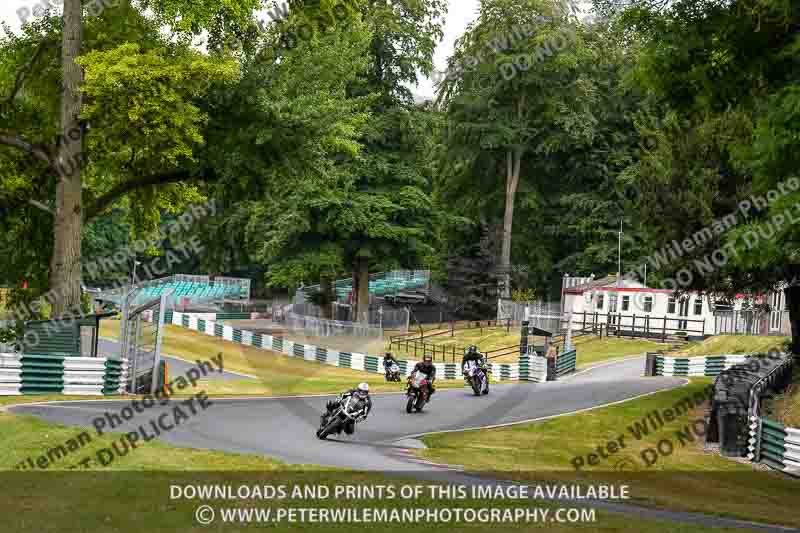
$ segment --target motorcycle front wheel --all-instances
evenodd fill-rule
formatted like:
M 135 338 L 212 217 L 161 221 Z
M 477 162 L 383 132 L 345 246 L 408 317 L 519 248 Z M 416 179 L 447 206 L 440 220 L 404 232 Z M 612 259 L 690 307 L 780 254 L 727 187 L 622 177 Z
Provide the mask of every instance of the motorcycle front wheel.
M 477 377 L 473 377 L 470 379 L 470 383 L 474 392 L 474 396 L 479 396 L 481 393 L 481 384 Z
M 406 412 L 410 414 L 411 413 L 412 413 L 415 401 L 415 397 L 413 396 L 409 396 L 406 407 Z
M 339 418 L 337 417 L 332 420 L 324 427 L 319 429 L 316 434 L 319 439 L 324 440 L 332 433 L 337 429 L 340 422 Z

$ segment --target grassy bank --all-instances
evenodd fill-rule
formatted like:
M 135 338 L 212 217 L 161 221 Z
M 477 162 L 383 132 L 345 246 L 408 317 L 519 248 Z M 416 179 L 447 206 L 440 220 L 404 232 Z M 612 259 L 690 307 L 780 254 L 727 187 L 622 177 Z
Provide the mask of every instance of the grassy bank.
M 701 342 L 688 343 L 685 348 L 674 352 L 678 354 L 683 354 L 691 356 L 730 354 L 763 353 L 775 349 L 783 351 L 785 345 L 790 339 L 789 337 L 773 336 L 731 335 L 720 335 L 711 337 Z
M 242 345 L 177 326 L 169 325 L 165 327 L 162 351 L 188 361 L 206 360 L 222 352 L 225 369 L 254 376 L 256 380 L 233 380 L 229 381 L 211 380 L 201 382 L 201 387 L 210 394 L 233 394 L 288 395 L 334 393 L 353 387 L 360 382 L 367 382 L 375 392 L 396 392 L 404 389 L 405 383 L 387 383 L 382 374 L 374 374 L 307 361 L 275 352 Z M 119 330 L 119 323 L 115 321 L 103 321 L 100 335 L 115 339 Z M 450 382 L 441 380 L 440 387 L 464 387 L 463 382 L 457 380 Z
M 756 471 L 749 465 L 738 463 L 704 450 L 702 432 L 692 429 L 691 422 L 704 419 L 701 409 L 687 411 L 662 427 L 636 438 L 637 422 L 641 423 L 648 413 L 663 412 L 702 392 L 708 381 L 701 380 L 679 389 L 584 413 L 540 422 L 489 430 L 431 435 L 423 438 L 429 448 L 419 454 L 432 461 L 462 465 L 468 469 L 516 480 L 539 481 L 545 480 L 574 481 L 590 484 L 621 482 L 630 482 L 632 495 L 642 504 L 723 515 L 752 520 L 800 526 L 800 518 L 787 502 L 796 500 L 797 483 L 774 473 Z M 660 441 L 668 441 L 672 448 L 670 453 L 660 455 L 655 452 Z M 602 458 L 600 449 L 608 458 Z

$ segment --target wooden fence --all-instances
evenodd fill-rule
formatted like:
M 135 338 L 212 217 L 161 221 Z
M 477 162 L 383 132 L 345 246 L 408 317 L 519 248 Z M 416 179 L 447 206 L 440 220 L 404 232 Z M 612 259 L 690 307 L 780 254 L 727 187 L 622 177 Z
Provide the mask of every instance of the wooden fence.
M 572 313 L 572 321 L 573 327 L 578 326 L 582 332 L 590 331 L 599 336 L 632 337 L 660 339 L 665 342 L 667 338 L 686 338 L 692 336 L 705 336 L 705 319 L 700 320 L 681 317 L 658 317 L 647 315 L 624 315 L 620 313 Z

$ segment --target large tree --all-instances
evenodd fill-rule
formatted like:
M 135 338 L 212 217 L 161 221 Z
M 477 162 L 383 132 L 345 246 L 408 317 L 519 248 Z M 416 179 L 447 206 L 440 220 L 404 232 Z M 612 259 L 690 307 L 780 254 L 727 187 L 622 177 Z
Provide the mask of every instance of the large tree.
M 198 79 L 230 78 L 236 70 L 226 63 L 211 61 L 190 48 L 190 37 L 220 20 L 248 18 L 259 1 L 248 0 L 234 4 L 223 0 L 208 1 L 199 6 L 190 1 L 140 2 L 136 8 L 127 0 L 115 7 L 107 6 L 98 15 L 86 19 L 81 0 L 64 0 L 62 17 L 48 13 L 44 21 L 26 25 L 21 36 L 13 35 L 2 40 L 2 115 L 5 126 L 0 132 L 3 159 L 8 158 L 20 171 L 9 180 L 17 193 L 26 189 L 19 180 L 45 184 L 37 190 L 52 188 L 53 241 L 48 280 L 55 315 L 64 315 L 79 308 L 81 293 L 81 239 L 84 220 L 100 213 L 122 197 L 140 194 L 136 210 L 141 229 L 154 229 L 161 199 L 174 208 L 180 202 L 177 188 L 170 189 L 164 199 L 152 188 L 157 185 L 178 183 L 198 175 L 193 152 L 203 143 L 198 131 L 205 118 L 191 102 L 198 94 Z M 49 203 L 49 199 L 15 194 L 15 202 L 5 205 L 11 210 L 30 200 Z M 172 28 L 172 36 L 160 36 L 161 25 Z M 111 145 L 117 152 L 104 151 Z M 60 94 L 56 102 L 51 95 Z
M 304 92 L 310 104 L 305 112 L 309 121 L 327 129 L 337 141 L 320 143 L 311 153 L 321 156 L 311 165 L 285 172 L 283 180 L 266 189 L 266 198 L 255 197 L 247 209 L 248 240 L 258 244 L 259 257 L 270 265 L 269 277 L 274 284 L 284 284 L 321 277 L 328 279 L 346 271 L 352 278 L 358 319 L 367 319 L 369 271 L 375 267 L 418 266 L 421 256 L 430 253 L 430 237 L 434 219 L 430 157 L 431 140 L 435 126 L 435 113 L 415 105 L 408 85 L 416 83 L 418 72 L 431 72 L 433 50 L 441 35 L 440 20 L 445 4 L 439 0 L 384 2 L 368 0 L 349 2 L 351 19 L 343 20 L 325 12 L 329 5 L 295 5 L 275 30 L 281 34 L 296 36 L 303 25 L 327 24 L 328 31 L 315 33 L 309 40 L 288 39 L 294 46 L 286 56 L 324 49 L 331 52 L 309 76 L 308 81 L 290 89 Z M 284 65 L 280 68 L 308 69 L 307 62 Z
M 641 192 L 640 216 L 649 230 L 648 241 L 654 251 L 675 240 L 682 250 L 671 257 L 651 255 L 646 261 L 658 277 L 676 279 L 667 285 L 678 290 L 701 290 L 716 296 L 783 288 L 786 292 L 793 335 L 793 352 L 800 353 L 800 288 L 797 284 L 800 263 L 794 251 L 799 226 L 788 210 L 800 197 L 791 188 L 766 208 L 744 204 L 751 196 L 779 190 L 797 176 L 798 103 L 800 6 L 780 0 L 675 2 L 665 7 L 642 0 L 622 11 L 617 18 L 642 44 L 642 56 L 634 81 L 646 90 L 656 112 L 640 121 L 640 130 L 654 142 L 625 173 L 637 179 Z M 762 232 L 779 215 L 784 219 L 778 228 Z
M 563 176 L 555 153 L 567 151 L 578 143 L 590 143 L 595 133 L 593 80 L 580 68 L 589 64 L 590 52 L 584 42 L 584 31 L 574 18 L 558 4 L 544 0 L 488 0 L 481 3 L 478 19 L 457 42 L 455 51 L 449 62 L 448 75 L 441 85 L 439 98 L 447 113 L 447 148 L 443 155 L 447 180 L 445 187 L 450 196 L 464 198 L 476 210 L 486 209 L 500 197 L 503 205 L 501 247 L 499 267 L 504 279 L 501 294 L 508 299 L 511 293 L 512 253 L 512 236 L 518 192 L 522 186 L 529 197 L 525 202 L 532 202 L 535 195 L 545 202 Z

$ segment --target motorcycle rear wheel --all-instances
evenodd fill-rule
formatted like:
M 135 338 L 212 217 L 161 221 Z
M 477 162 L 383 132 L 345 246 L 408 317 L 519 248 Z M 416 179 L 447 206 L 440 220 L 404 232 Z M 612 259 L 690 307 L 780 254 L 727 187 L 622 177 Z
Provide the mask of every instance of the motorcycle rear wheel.
M 414 408 L 417 412 L 421 412 L 426 402 L 425 398 L 424 398 L 423 394 L 419 394 L 417 398 L 416 404 Z

